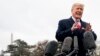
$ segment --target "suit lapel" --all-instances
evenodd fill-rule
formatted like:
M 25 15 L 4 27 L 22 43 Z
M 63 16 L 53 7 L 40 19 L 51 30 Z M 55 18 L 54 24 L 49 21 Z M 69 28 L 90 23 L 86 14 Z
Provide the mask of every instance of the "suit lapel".
M 80 21 L 81 23 L 82 28 L 86 28 L 86 26 L 85 22 L 83 22 L 82 20 Z
M 73 19 L 72 18 L 71 16 L 69 19 L 69 22 L 71 26 L 75 23 Z

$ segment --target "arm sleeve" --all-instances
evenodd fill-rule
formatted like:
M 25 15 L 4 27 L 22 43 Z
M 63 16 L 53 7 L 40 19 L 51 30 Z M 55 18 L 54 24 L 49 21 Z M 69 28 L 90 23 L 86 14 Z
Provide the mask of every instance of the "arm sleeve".
M 97 37 L 96 33 L 93 31 L 92 31 L 94 38 L 95 42 L 97 38 Z
M 59 21 L 58 28 L 56 34 L 56 39 L 59 41 L 63 41 L 65 37 L 73 35 L 72 34 L 72 33 L 70 25 L 69 25 L 67 21 L 66 23 L 63 21 Z

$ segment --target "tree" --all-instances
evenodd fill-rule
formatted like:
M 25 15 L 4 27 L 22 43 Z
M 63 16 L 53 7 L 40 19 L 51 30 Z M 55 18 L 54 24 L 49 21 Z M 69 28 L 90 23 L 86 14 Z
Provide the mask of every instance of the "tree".
M 44 53 L 46 45 L 48 41 L 49 40 L 45 40 L 41 42 L 38 42 L 38 43 L 36 47 L 33 51 L 33 56 L 44 56 Z
M 26 42 L 19 39 L 17 40 L 15 40 L 13 44 L 9 45 L 8 46 L 8 50 L 11 54 L 13 56 L 29 56 L 30 52 L 29 51 L 28 46 Z
M 11 53 L 11 56 L 44 56 L 44 50 L 46 45 L 48 41 L 49 40 L 46 40 L 39 42 L 35 45 L 28 45 L 25 41 L 18 39 L 14 41 L 13 44 L 8 45 L 8 48 L 6 52 Z

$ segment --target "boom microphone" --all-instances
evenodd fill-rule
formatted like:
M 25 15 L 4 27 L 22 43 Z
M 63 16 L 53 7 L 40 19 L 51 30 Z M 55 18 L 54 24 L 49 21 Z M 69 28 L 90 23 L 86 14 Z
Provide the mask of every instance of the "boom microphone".
M 93 34 L 91 33 L 93 32 L 88 31 L 84 33 L 83 43 L 83 47 L 84 45 L 85 50 L 90 49 L 95 49 L 96 47 L 96 46 Z
M 55 41 L 53 41 L 49 42 L 46 46 L 45 51 L 45 56 L 52 56 L 56 53 L 58 45 L 59 44 Z
M 64 40 L 62 47 L 62 52 L 68 53 L 71 49 L 72 42 L 72 38 L 70 37 L 66 37 Z

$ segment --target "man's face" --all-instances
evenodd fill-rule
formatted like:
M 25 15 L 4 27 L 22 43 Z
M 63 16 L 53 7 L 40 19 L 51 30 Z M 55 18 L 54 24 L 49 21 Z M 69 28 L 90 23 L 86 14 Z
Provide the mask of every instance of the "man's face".
M 72 10 L 72 16 L 77 19 L 81 19 L 83 12 L 83 7 L 78 5 L 77 5 L 73 7 Z

